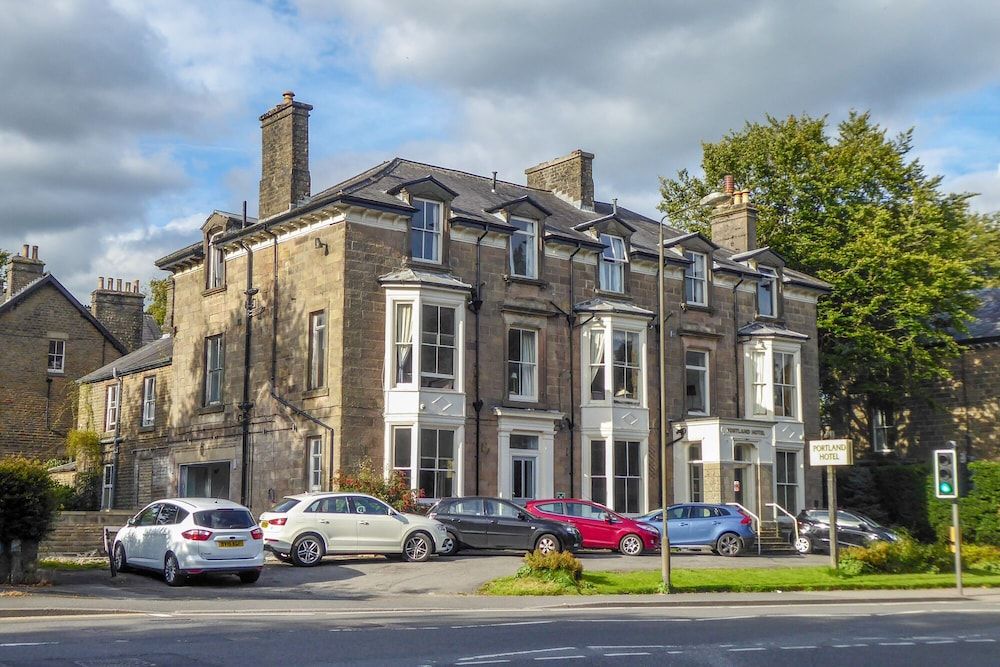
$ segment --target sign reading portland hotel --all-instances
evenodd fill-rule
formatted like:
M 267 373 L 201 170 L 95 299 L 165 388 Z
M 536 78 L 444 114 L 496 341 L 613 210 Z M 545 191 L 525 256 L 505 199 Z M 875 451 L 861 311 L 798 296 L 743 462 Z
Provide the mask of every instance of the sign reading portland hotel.
M 850 439 L 833 439 L 829 440 L 809 440 L 810 466 L 830 466 L 853 465 L 853 449 Z

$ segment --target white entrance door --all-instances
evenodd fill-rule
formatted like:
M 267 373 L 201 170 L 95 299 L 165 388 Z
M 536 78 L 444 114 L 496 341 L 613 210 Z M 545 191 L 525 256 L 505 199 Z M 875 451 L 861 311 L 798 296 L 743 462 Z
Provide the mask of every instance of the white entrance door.
M 521 504 L 537 497 L 537 481 L 536 468 L 537 458 L 532 456 L 512 456 L 512 501 Z
M 760 512 L 758 505 L 756 486 L 756 465 L 754 447 L 749 444 L 737 444 L 734 448 L 735 467 L 734 472 L 734 493 L 735 501 L 759 516 Z

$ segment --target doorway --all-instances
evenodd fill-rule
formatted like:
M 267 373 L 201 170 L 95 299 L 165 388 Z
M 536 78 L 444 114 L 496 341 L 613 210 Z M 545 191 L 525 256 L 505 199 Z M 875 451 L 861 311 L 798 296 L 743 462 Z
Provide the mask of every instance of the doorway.
M 195 497 L 229 499 L 229 489 L 230 461 L 208 463 L 181 465 L 180 471 L 179 497 Z
M 734 501 L 758 515 L 760 514 L 757 501 L 756 486 L 756 475 L 754 449 L 753 445 L 744 443 L 734 445 Z

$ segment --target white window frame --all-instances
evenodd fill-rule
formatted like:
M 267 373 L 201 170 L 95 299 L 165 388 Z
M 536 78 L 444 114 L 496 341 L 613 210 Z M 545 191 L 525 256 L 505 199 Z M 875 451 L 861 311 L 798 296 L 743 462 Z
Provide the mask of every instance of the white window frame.
M 413 436 L 414 426 L 410 424 L 405 425 L 391 425 L 389 428 L 390 432 L 389 441 L 389 453 L 386 460 L 390 462 L 389 468 L 399 472 L 410 484 L 411 488 L 415 488 L 412 483 L 413 477 Z M 406 441 L 403 448 L 399 451 L 405 451 L 406 459 L 405 463 L 396 459 L 397 449 L 396 444 L 397 434 L 406 436 Z
M 796 515 L 802 508 L 800 504 L 800 497 L 799 452 L 794 450 L 780 449 L 775 449 L 774 475 L 775 485 L 774 494 L 775 502 L 781 505 L 780 501 L 783 496 L 780 492 L 785 488 L 785 496 L 787 497 L 787 489 L 791 489 L 796 505 L 795 507 L 781 506 L 786 510 Z M 785 480 L 785 482 L 780 481 L 779 468 L 779 462 L 784 454 L 785 457 L 791 456 L 791 470 L 794 476 L 792 483 Z M 786 457 L 786 464 L 784 467 L 785 475 L 789 470 Z
M 757 265 L 757 271 L 765 276 L 759 279 L 757 287 L 757 309 L 759 317 L 774 318 L 778 317 L 778 273 L 775 268 L 767 266 Z M 765 290 L 765 285 L 771 285 L 768 291 L 770 298 L 767 306 L 770 312 L 765 312 L 762 306 L 762 294 Z
M 431 498 L 451 497 L 457 495 L 458 482 L 458 474 L 457 469 L 459 464 L 457 434 L 456 429 L 448 427 L 423 425 L 417 429 L 418 440 L 416 444 L 416 460 L 412 463 L 415 475 L 416 488 L 425 491 L 426 497 Z M 431 472 L 435 475 L 434 486 L 437 487 L 437 475 L 442 472 L 451 477 L 451 491 L 446 495 L 431 493 L 437 489 L 424 489 L 420 485 L 420 476 L 425 471 Z M 434 459 L 435 467 L 424 467 L 422 459 L 427 457 L 422 456 L 421 450 L 424 432 L 434 431 L 436 435 L 436 446 Z M 450 468 L 446 466 L 442 468 L 442 461 L 447 460 L 440 457 L 441 432 L 451 432 L 452 453 L 451 460 L 452 464 Z
M 47 372 L 53 374 L 63 374 L 65 371 L 65 340 L 57 339 L 49 339 L 49 350 L 47 360 Z
M 688 500 L 693 503 L 700 502 L 704 502 L 704 469 L 701 442 L 688 444 L 686 452 L 688 461 L 688 477 L 687 482 Z M 694 452 L 698 453 L 696 457 L 692 458 Z
M 204 386 L 203 407 L 222 405 L 224 374 L 224 349 L 225 345 L 223 333 L 205 337 L 204 350 Z M 213 397 L 212 394 L 213 378 L 218 375 L 218 395 Z M 218 366 L 211 366 L 210 361 L 212 357 L 212 346 L 215 346 L 215 356 Z
M 710 353 L 706 350 L 685 350 L 685 387 L 688 386 L 687 378 L 689 373 L 694 372 L 700 375 L 699 383 L 703 398 L 704 410 L 696 410 L 690 409 L 687 405 L 687 392 L 685 389 L 685 409 L 687 414 L 694 415 L 705 416 L 709 415 L 711 410 L 709 390 L 710 388 Z M 689 355 L 701 355 L 703 360 L 703 365 L 695 364 L 689 359 Z
M 459 336 L 458 316 L 457 309 L 452 306 L 432 303 L 423 303 L 421 307 L 420 332 L 421 364 L 419 374 L 421 387 L 432 389 L 438 388 L 447 389 L 454 389 L 456 384 Z M 452 363 L 451 368 L 451 373 L 441 373 L 440 363 L 435 366 L 436 370 L 432 372 L 423 370 L 423 356 L 429 352 L 432 347 L 439 361 L 441 350 L 451 350 Z M 425 332 L 424 328 L 428 320 L 424 311 L 428 307 L 436 310 L 437 326 L 434 342 L 425 340 Z M 452 341 L 450 345 L 443 340 L 441 330 L 441 313 L 444 309 L 452 311 Z M 424 384 L 424 377 L 433 380 L 451 380 L 451 387 L 436 387 Z
M 322 388 L 326 386 L 327 319 L 325 309 L 309 313 L 308 370 L 307 390 L 313 390 Z
M 465 360 L 464 337 L 467 294 L 454 290 L 435 290 L 413 287 L 393 287 L 386 290 L 386 303 L 385 350 L 383 380 L 383 388 L 397 397 L 401 397 L 412 391 L 442 393 L 464 393 L 464 364 Z M 454 309 L 455 314 L 454 369 L 452 388 L 421 386 L 423 310 L 425 305 Z M 409 382 L 397 382 L 397 350 L 396 339 L 398 311 L 397 305 L 410 305 L 411 375 Z M 399 410 L 388 403 L 386 409 L 387 415 Z M 405 411 L 409 414 L 414 411 L 408 407 Z
M 771 339 L 758 339 L 744 345 L 744 373 L 745 417 L 749 419 L 771 419 L 778 421 L 802 422 L 802 373 L 801 346 L 775 341 Z M 783 385 L 775 384 L 774 369 L 775 354 L 791 355 L 793 359 L 792 385 L 794 389 L 792 403 L 793 415 L 775 415 L 775 397 L 777 388 Z M 763 376 L 755 372 L 755 362 L 758 358 L 762 364 Z M 757 397 L 762 393 L 763 405 L 758 405 Z
M 414 332 L 416 305 L 411 301 L 394 301 L 391 308 L 392 318 L 391 326 L 387 328 L 392 336 L 392 349 L 393 349 L 391 386 L 412 386 L 414 382 L 414 368 L 416 361 L 414 338 Z M 408 372 L 404 375 L 401 363 L 408 351 Z M 408 340 L 401 340 L 404 336 Z
M 306 446 L 308 457 L 308 482 L 310 491 L 318 491 L 322 490 L 323 457 L 323 436 L 315 435 L 306 437 Z
M 217 241 L 224 233 L 220 231 L 212 234 L 209 238 L 208 247 L 208 272 L 206 286 L 209 290 L 225 286 L 225 258 L 223 248 L 217 246 Z
M 800 383 L 798 377 L 798 359 L 794 353 L 778 350 L 772 350 L 772 357 L 773 408 L 776 417 L 799 420 L 801 416 L 800 403 L 799 397 L 801 392 Z M 775 375 L 777 368 L 776 364 L 780 357 L 783 362 L 786 357 L 791 357 L 791 375 L 790 382 L 779 382 Z M 785 405 L 784 398 L 781 402 L 783 414 L 778 414 L 778 402 L 779 391 L 784 388 L 791 388 L 791 406 Z
M 615 316 L 606 316 L 593 319 L 584 329 L 581 346 L 582 366 L 589 371 L 581 377 L 583 405 L 601 405 L 614 404 L 631 406 L 646 407 L 647 393 L 647 322 Z M 614 356 L 614 341 L 616 333 L 625 333 L 636 336 L 638 355 L 637 397 L 634 399 L 615 397 L 615 367 L 632 368 L 631 365 L 616 364 Z M 603 372 L 603 398 L 594 398 L 593 381 Z M 603 363 L 595 362 L 594 353 L 603 352 Z M 598 331 L 602 340 L 597 340 Z
M 440 431 L 445 430 L 453 432 L 453 463 L 452 496 L 463 496 L 464 474 L 464 422 L 445 420 L 438 418 L 432 418 L 413 421 L 402 416 L 397 419 L 387 416 L 384 433 L 384 475 L 387 480 L 393 470 L 403 474 L 412 490 L 419 491 L 420 476 L 420 436 L 422 430 L 429 429 Z M 395 458 L 395 443 L 396 433 L 408 433 L 408 449 L 409 463 L 405 466 L 397 466 Z M 426 496 L 423 501 L 434 500 L 430 496 Z
M 599 290 L 607 292 L 622 293 L 626 291 L 626 278 L 625 265 L 629 263 L 628 252 L 624 238 L 616 235 L 601 233 L 599 239 L 604 248 L 599 257 Z
M 510 242 L 509 261 L 511 275 L 523 278 L 534 279 L 538 278 L 538 222 L 530 219 L 511 216 L 508 222 L 517 229 L 512 233 Z M 517 270 L 514 256 L 515 240 L 519 237 L 524 237 L 524 242 L 527 249 L 525 256 L 525 269 L 523 273 Z
M 684 257 L 692 262 L 684 267 L 684 293 L 685 303 L 689 305 L 708 306 L 708 254 L 685 250 Z M 696 299 L 698 286 L 701 290 L 701 299 Z M 698 264 L 700 259 L 700 272 Z
M 539 360 L 539 331 L 520 327 L 509 327 L 507 336 L 508 354 L 507 392 L 510 400 L 526 402 L 537 402 L 538 398 Z M 509 358 L 511 338 L 516 332 L 518 336 L 518 351 L 523 350 L 525 334 L 532 338 L 531 346 L 533 359 L 529 361 L 521 359 L 514 360 Z M 515 371 L 518 373 L 520 391 L 511 391 Z M 525 392 L 525 377 L 530 378 L 530 391 Z
M 420 208 L 420 218 L 422 226 L 417 227 L 417 214 L 412 218 L 410 232 L 411 236 L 410 243 L 411 258 L 418 261 L 438 264 L 442 263 L 443 245 L 443 214 L 444 206 L 442 202 L 428 199 L 413 198 L 411 204 L 416 208 Z M 414 244 L 416 234 L 425 241 L 425 235 L 431 235 L 433 242 L 433 257 L 428 258 L 414 253 Z M 436 211 L 433 229 L 427 227 L 427 212 L 429 207 L 434 207 Z M 421 247 L 421 254 L 425 246 L 422 242 Z
M 119 386 L 117 382 L 106 386 L 106 395 L 105 408 L 105 433 L 114 430 L 117 425 L 120 414 L 120 403 Z
M 107 510 L 113 509 L 114 491 L 114 464 L 105 464 L 103 467 L 102 477 L 101 500 L 101 510 Z
M 150 427 L 155 424 L 156 388 L 156 376 L 147 376 L 143 378 L 143 394 L 141 424 L 142 427 Z
M 872 447 L 874 452 L 882 454 L 892 452 L 894 447 L 890 446 L 889 437 L 890 431 L 893 435 L 891 443 L 895 444 L 896 428 L 895 416 L 891 407 L 874 403 L 870 408 Z
M 596 436 L 586 437 L 582 463 L 584 472 L 583 496 L 619 513 L 640 514 L 648 509 L 648 439 L 623 434 L 611 436 Z M 618 472 L 634 472 L 615 470 L 615 449 L 620 443 L 635 444 L 638 456 L 638 474 L 622 475 Z M 618 479 L 638 479 L 638 493 L 634 507 L 617 507 L 615 492 Z M 603 461 L 596 459 L 593 454 L 596 442 L 603 442 Z M 603 462 L 602 475 L 595 475 L 595 464 Z M 599 488 L 603 490 L 604 498 L 594 492 Z
M 617 403 L 639 404 L 643 401 L 644 355 L 645 348 L 641 333 L 629 329 L 613 328 L 611 339 L 612 356 L 610 360 L 611 368 L 611 392 L 612 400 Z M 626 350 L 638 348 L 636 355 L 638 364 L 629 363 L 627 352 L 624 359 L 621 363 L 613 356 L 616 348 L 615 341 L 619 335 L 624 337 Z M 616 381 L 619 369 L 623 369 L 627 375 L 635 374 L 635 396 L 619 395 L 626 388 L 627 383 L 623 384 L 621 389 L 616 390 Z

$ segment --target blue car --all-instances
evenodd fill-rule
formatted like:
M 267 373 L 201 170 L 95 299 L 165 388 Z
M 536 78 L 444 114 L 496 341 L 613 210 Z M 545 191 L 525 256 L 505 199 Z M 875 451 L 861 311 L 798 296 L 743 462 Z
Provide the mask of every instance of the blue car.
M 740 512 L 737 508 L 718 504 L 690 503 L 673 505 L 667 508 L 669 540 L 671 547 L 705 546 L 710 548 L 714 553 L 732 557 L 739 555 L 752 546 L 756 538 L 750 517 Z M 662 526 L 662 510 L 655 510 L 637 518 L 636 520 L 659 531 Z

